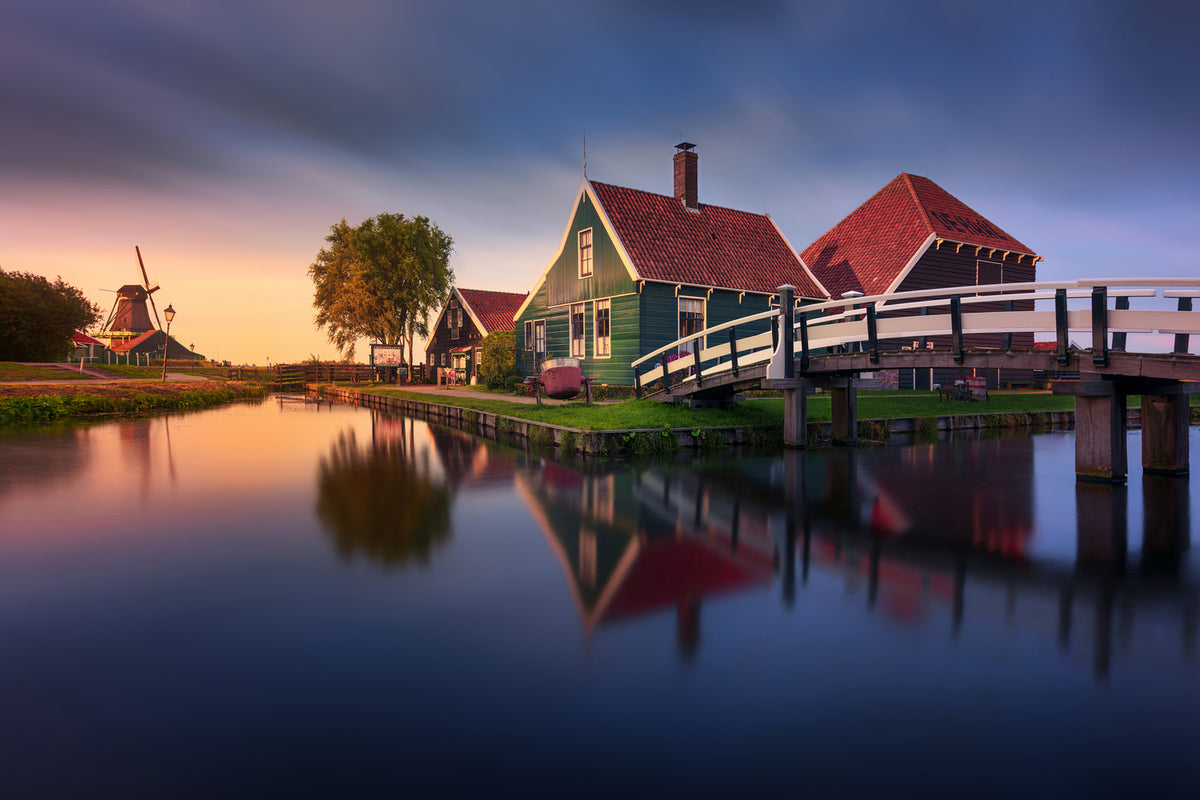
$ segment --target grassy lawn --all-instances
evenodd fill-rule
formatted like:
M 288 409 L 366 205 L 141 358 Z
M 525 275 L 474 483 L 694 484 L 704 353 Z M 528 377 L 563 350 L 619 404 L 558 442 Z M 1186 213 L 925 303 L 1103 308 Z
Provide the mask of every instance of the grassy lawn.
M 0 362 L 0 381 L 35 381 L 58 380 L 88 380 L 91 376 L 79 374 L 78 370 L 49 368 L 33 366 L 12 362 Z
M 783 414 L 783 398 L 750 398 L 731 410 L 689 410 L 681 406 L 665 405 L 652 400 L 633 400 L 607 405 L 589 406 L 582 402 L 539 406 L 496 399 L 478 399 L 449 394 L 414 393 L 388 389 L 373 389 L 371 393 L 396 396 L 419 401 L 435 402 L 584 430 L 613 430 L 670 427 L 674 428 L 779 425 Z M 1041 393 L 997 393 L 987 402 L 942 402 L 935 393 L 860 392 L 858 398 L 858 419 L 904 418 L 989 413 L 1039 412 L 1073 409 L 1074 398 Z M 809 396 L 807 415 L 808 421 L 827 421 L 831 419 L 830 398 L 825 394 Z
M 161 367 L 108 364 L 92 364 L 88 366 L 97 371 L 110 374 L 114 377 L 124 378 L 161 379 L 162 373 Z
M 372 389 L 371 393 L 450 405 L 583 430 L 613 430 L 672 427 L 676 428 L 773 425 L 780 421 L 771 415 L 776 412 L 756 401 L 744 403 L 731 411 L 717 410 L 689 411 L 681 407 L 662 404 L 652 400 L 632 400 L 606 405 L 588 405 L 582 402 L 538 406 L 499 399 L 481 399 L 450 394 L 414 393 L 391 389 Z

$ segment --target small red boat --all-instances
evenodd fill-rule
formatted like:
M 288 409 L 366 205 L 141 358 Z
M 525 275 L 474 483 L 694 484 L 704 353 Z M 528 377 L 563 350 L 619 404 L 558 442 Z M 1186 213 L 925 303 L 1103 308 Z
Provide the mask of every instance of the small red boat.
M 578 395 L 583 384 L 583 378 L 580 359 L 574 358 L 554 358 L 544 362 L 540 377 L 541 384 L 547 396 L 554 399 L 571 399 Z

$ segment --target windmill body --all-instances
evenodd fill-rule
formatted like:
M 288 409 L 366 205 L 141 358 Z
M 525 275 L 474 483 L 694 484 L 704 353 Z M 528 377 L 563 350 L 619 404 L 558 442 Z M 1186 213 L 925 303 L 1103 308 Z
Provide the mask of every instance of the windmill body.
M 140 285 L 126 285 L 117 290 L 117 298 L 104 331 L 104 337 L 112 341 L 133 338 L 156 328 L 151 321 L 147 302 L 150 294 Z
M 97 337 L 107 341 L 109 347 L 113 347 L 137 338 L 150 331 L 161 329 L 161 323 L 155 324 L 151 322 L 151 310 L 156 322 L 158 317 L 152 296 L 160 288 L 157 284 L 151 285 L 140 254 L 140 249 L 135 247 L 143 279 L 143 284 L 127 284 L 117 290 L 117 297 L 103 330 Z

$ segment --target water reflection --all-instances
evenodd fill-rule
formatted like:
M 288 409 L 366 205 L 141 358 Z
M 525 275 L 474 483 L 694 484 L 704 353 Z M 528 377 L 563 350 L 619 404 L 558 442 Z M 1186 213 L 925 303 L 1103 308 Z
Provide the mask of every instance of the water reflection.
M 1075 558 L 1059 558 L 1039 553 L 1040 540 L 1060 537 L 1050 520 L 1035 520 L 1035 440 L 1026 438 L 868 450 L 842 449 L 758 459 L 717 458 L 678 468 L 570 467 L 551 462 L 516 475 L 517 486 L 566 573 L 586 632 L 634 617 L 674 610 L 679 655 L 692 660 L 700 646 L 701 610 L 707 598 L 769 586 L 777 578 L 784 605 L 800 603 L 813 572 L 842 581 L 847 592 L 862 594 L 866 609 L 905 626 L 924 625 L 946 614 L 946 634 L 955 639 L 972 625 L 1023 625 L 1050 637 L 1066 652 L 1089 661 L 1098 680 L 1110 676 L 1118 627 L 1127 646 L 1137 641 L 1134 629 L 1140 619 L 1153 639 L 1173 629 L 1177 655 L 1190 660 L 1196 635 L 1196 591 L 1183 568 L 1190 539 L 1188 480 L 1147 475 L 1143 482 L 1144 530 L 1139 572 L 1127 572 L 1130 521 L 1126 486 L 1075 483 Z
M 490 448 L 465 433 L 429 426 L 424 423 L 371 410 L 371 442 L 360 444 L 353 429 L 340 433 L 327 454 L 320 459 L 317 474 L 316 516 L 333 536 L 339 554 L 347 560 L 360 553 L 383 566 L 413 561 L 427 565 L 436 549 L 447 544 L 451 535 L 450 512 L 456 492 L 462 485 L 511 480 L 516 461 L 504 451 Z
M 86 465 L 90 442 L 87 429 L 72 426 L 6 427 L 0 426 L 0 446 L 6 456 L 0 460 L 0 497 L 27 487 L 51 486 L 70 483 Z
M 392 439 L 360 443 L 352 430 L 340 433 L 328 454 L 321 458 L 318 469 L 316 514 L 333 538 L 339 554 L 347 560 L 360 553 L 371 560 L 386 565 L 400 564 L 412 560 L 427 564 L 436 547 L 448 540 L 452 489 L 432 473 L 430 450 L 416 452 L 412 442 L 402 435 Z
M 736 796 L 793 793 L 857 796 L 900 785 L 977 793 L 981 774 L 995 795 L 1162 796 L 1197 780 L 1185 726 L 1200 712 L 1195 656 L 1200 565 L 1188 533 L 1200 483 L 1133 473 L 1128 487 L 1077 486 L 1071 435 L 753 457 L 735 452 L 669 464 L 557 463 L 425 424 L 351 408 L 288 400 L 37 436 L 0 438 L 0 635 L 10 645 L 0 663 L 0 707 L 11 709 L 4 788 L 13 796 L 274 796 L 400 793 L 416 796 L 552 795 L 586 774 L 585 795 L 648 793 Z
M 762 520 L 740 519 L 737 503 L 705 505 L 700 494 L 681 493 L 674 482 L 656 473 L 612 468 L 589 474 L 547 461 L 540 468 L 516 474 L 517 487 L 567 575 L 584 627 L 589 634 L 601 625 L 671 609 L 675 610 L 678 651 L 685 659 L 695 656 L 700 643 L 700 612 L 703 599 L 770 583 L 774 572 L 773 552 Z M 684 498 L 689 504 L 686 510 L 677 506 Z

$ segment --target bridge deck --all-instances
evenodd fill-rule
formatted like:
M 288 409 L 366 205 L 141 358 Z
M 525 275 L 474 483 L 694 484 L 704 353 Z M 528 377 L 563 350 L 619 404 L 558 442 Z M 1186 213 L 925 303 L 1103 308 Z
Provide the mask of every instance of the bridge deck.
M 1109 353 L 1107 366 L 1095 366 L 1090 350 L 1070 351 L 1066 365 L 1058 363 L 1054 352 L 1021 350 L 966 350 L 958 363 L 950 350 L 880 351 L 878 363 L 872 363 L 869 353 L 811 355 L 807 370 L 802 371 L 796 358 L 795 376 L 819 383 L 826 379 L 879 370 L 898 369 L 997 369 L 1071 371 L 1119 379 L 1170 381 L 1200 381 L 1200 356 L 1187 354 Z M 720 396 L 763 387 L 767 377 L 767 364 L 758 364 L 740 369 L 737 377 L 728 371 L 704 375 L 698 385 L 694 376 L 684 377 L 667 390 L 648 391 L 645 396 L 665 402 L 675 402 L 690 396 Z

